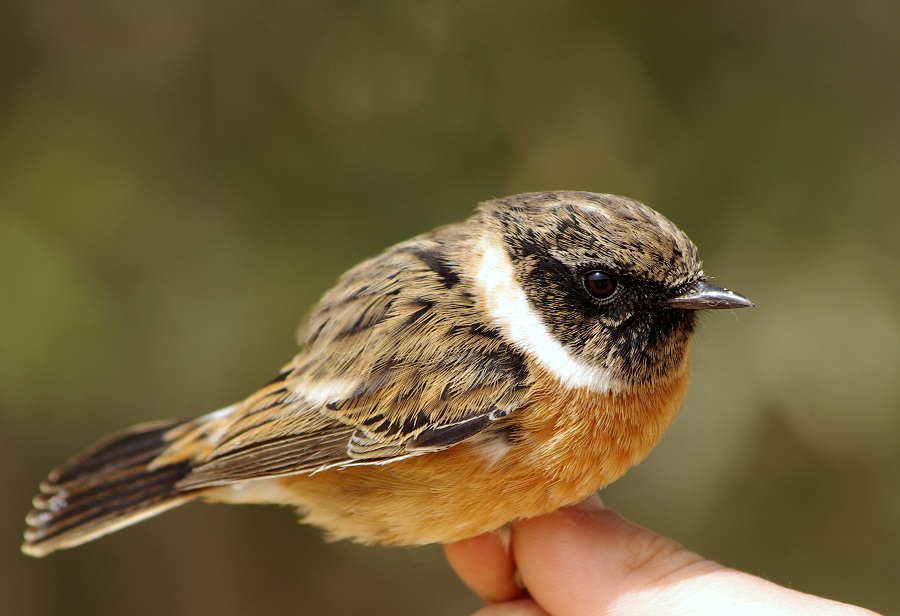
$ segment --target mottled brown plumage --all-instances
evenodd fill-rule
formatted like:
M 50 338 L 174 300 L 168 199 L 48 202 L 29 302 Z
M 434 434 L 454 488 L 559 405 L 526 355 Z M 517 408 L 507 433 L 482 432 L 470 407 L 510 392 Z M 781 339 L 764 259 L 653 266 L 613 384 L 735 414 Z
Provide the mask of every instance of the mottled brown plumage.
M 694 308 L 750 306 L 745 298 L 706 283 L 695 246 L 671 222 L 638 202 L 606 194 L 560 192 L 526 194 L 483 203 L 472 217 L 401 243 L 346 272 L 310 313 L 299 333 L 300 352 L 272 381 L 243 402 L 192 421 L 140 426 L 105 440 L 51 473 L 35 501 L 23 550 L 35 556 L 76 545 L 196 497 L 223 502 L 269 502 L 295 505 L 305 521 L 323 527 L 332 536 L 368 543 L 417 544 L 461 539 L 571 504 L 612 481 L 645 456 L 661 436 L 682 403 L 688 380 L 687 346 L 694 326 Z

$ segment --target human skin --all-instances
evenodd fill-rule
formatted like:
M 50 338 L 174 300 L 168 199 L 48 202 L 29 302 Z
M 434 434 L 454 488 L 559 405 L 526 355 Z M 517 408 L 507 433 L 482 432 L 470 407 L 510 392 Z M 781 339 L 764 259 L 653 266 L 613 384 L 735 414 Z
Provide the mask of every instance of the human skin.
M 465 584 L 488 604 L 476 616 L 505 616 L 650 615 L 659 616 L 720 614 L 739 615 L 802 615 L 851 616 L 874 615 L 872 611 L 792 590 L 700 557 L 672 540 L 627 521 L 594 496 L 577 505 L 540 517 L 514 524 L 509 550 L 504 547 L 496 534 L 488 534 L 445 545 L 448 561 Z

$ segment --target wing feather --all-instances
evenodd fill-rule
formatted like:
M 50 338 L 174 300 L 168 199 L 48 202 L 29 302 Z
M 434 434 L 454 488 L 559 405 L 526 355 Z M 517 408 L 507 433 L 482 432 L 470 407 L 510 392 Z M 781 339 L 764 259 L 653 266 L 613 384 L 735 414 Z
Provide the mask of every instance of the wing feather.
M 477 299 L 468 290 L 460 265 L 463 255 L 453 252 L 466 228 L 455 224 L 399 245 L 347 272 L 314 308 L 300 332 L 301 353 L 268 385 L 232 413 L 206 458 L 183 483 L 190 486 L 211 485 L 254 478 L 312 472 L 335 466 L 383 463 L 449 447 L 496 424 L 525 403 L 532 388 L 525 357 L 498 332 L 482 322 Z

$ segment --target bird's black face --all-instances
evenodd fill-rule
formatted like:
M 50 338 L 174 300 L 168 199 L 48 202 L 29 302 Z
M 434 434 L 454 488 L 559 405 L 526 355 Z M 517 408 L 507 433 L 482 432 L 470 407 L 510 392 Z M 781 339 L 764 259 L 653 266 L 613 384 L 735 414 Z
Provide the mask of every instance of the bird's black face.
M 634 201 L 611 197 L 602 203 L 539 203 L 540 210 L 526 213 L 528 218 L 515 216 L 503 220 L 503 233 L 518 280 L 531 304 L 552 334 L 575 358 L 608 371 L 617 383 L 631 385 L 668 379 L 680 372 L 695 324 L 695 310 L 674 309 L 668 302 L 703 279 L 701 265 L 692 242 L 663 216 Z
M 549 330 L 573 355 L 587 362 L 611 371 L 617 382 L 631 384 L 656 381 L 677 373 L 683 361 L 695 323 L 696 311 L 673 309 L 665 303 L 678 295 L 678 291 L 659 282 L 643 279 L 622 268 L 610 267 L 609 263 L 586 263 L 575 266 L 561 263 L 550 256 L 534 256 L 524 259 L 519 282 Z

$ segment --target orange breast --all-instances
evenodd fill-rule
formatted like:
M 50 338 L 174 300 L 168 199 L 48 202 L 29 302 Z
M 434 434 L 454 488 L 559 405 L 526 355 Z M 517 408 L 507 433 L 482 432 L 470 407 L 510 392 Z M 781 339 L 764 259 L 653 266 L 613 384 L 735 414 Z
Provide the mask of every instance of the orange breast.
M 509 415 L 510 430 L 478 437 L 441 451 L 386 464 L 333 469 L 310 476 L 295 476 L 279 480 L 308 522 L 324 528 L 333 538 L 348 538 L 364 543 L 407 545 L 452 541 L 493 530 L 514 520 L 538 516 L 577 502 L 621 476 L 626 470 L 644 458 L 674 418 L 687 390 L 688 374 L 686 363 L 681 374 L 667 383 L 643 387 L 628 394 L 599 395 L 584 389 L 569 390 L 544 374 L 547 387 L 538 390 L 526 406 Z

